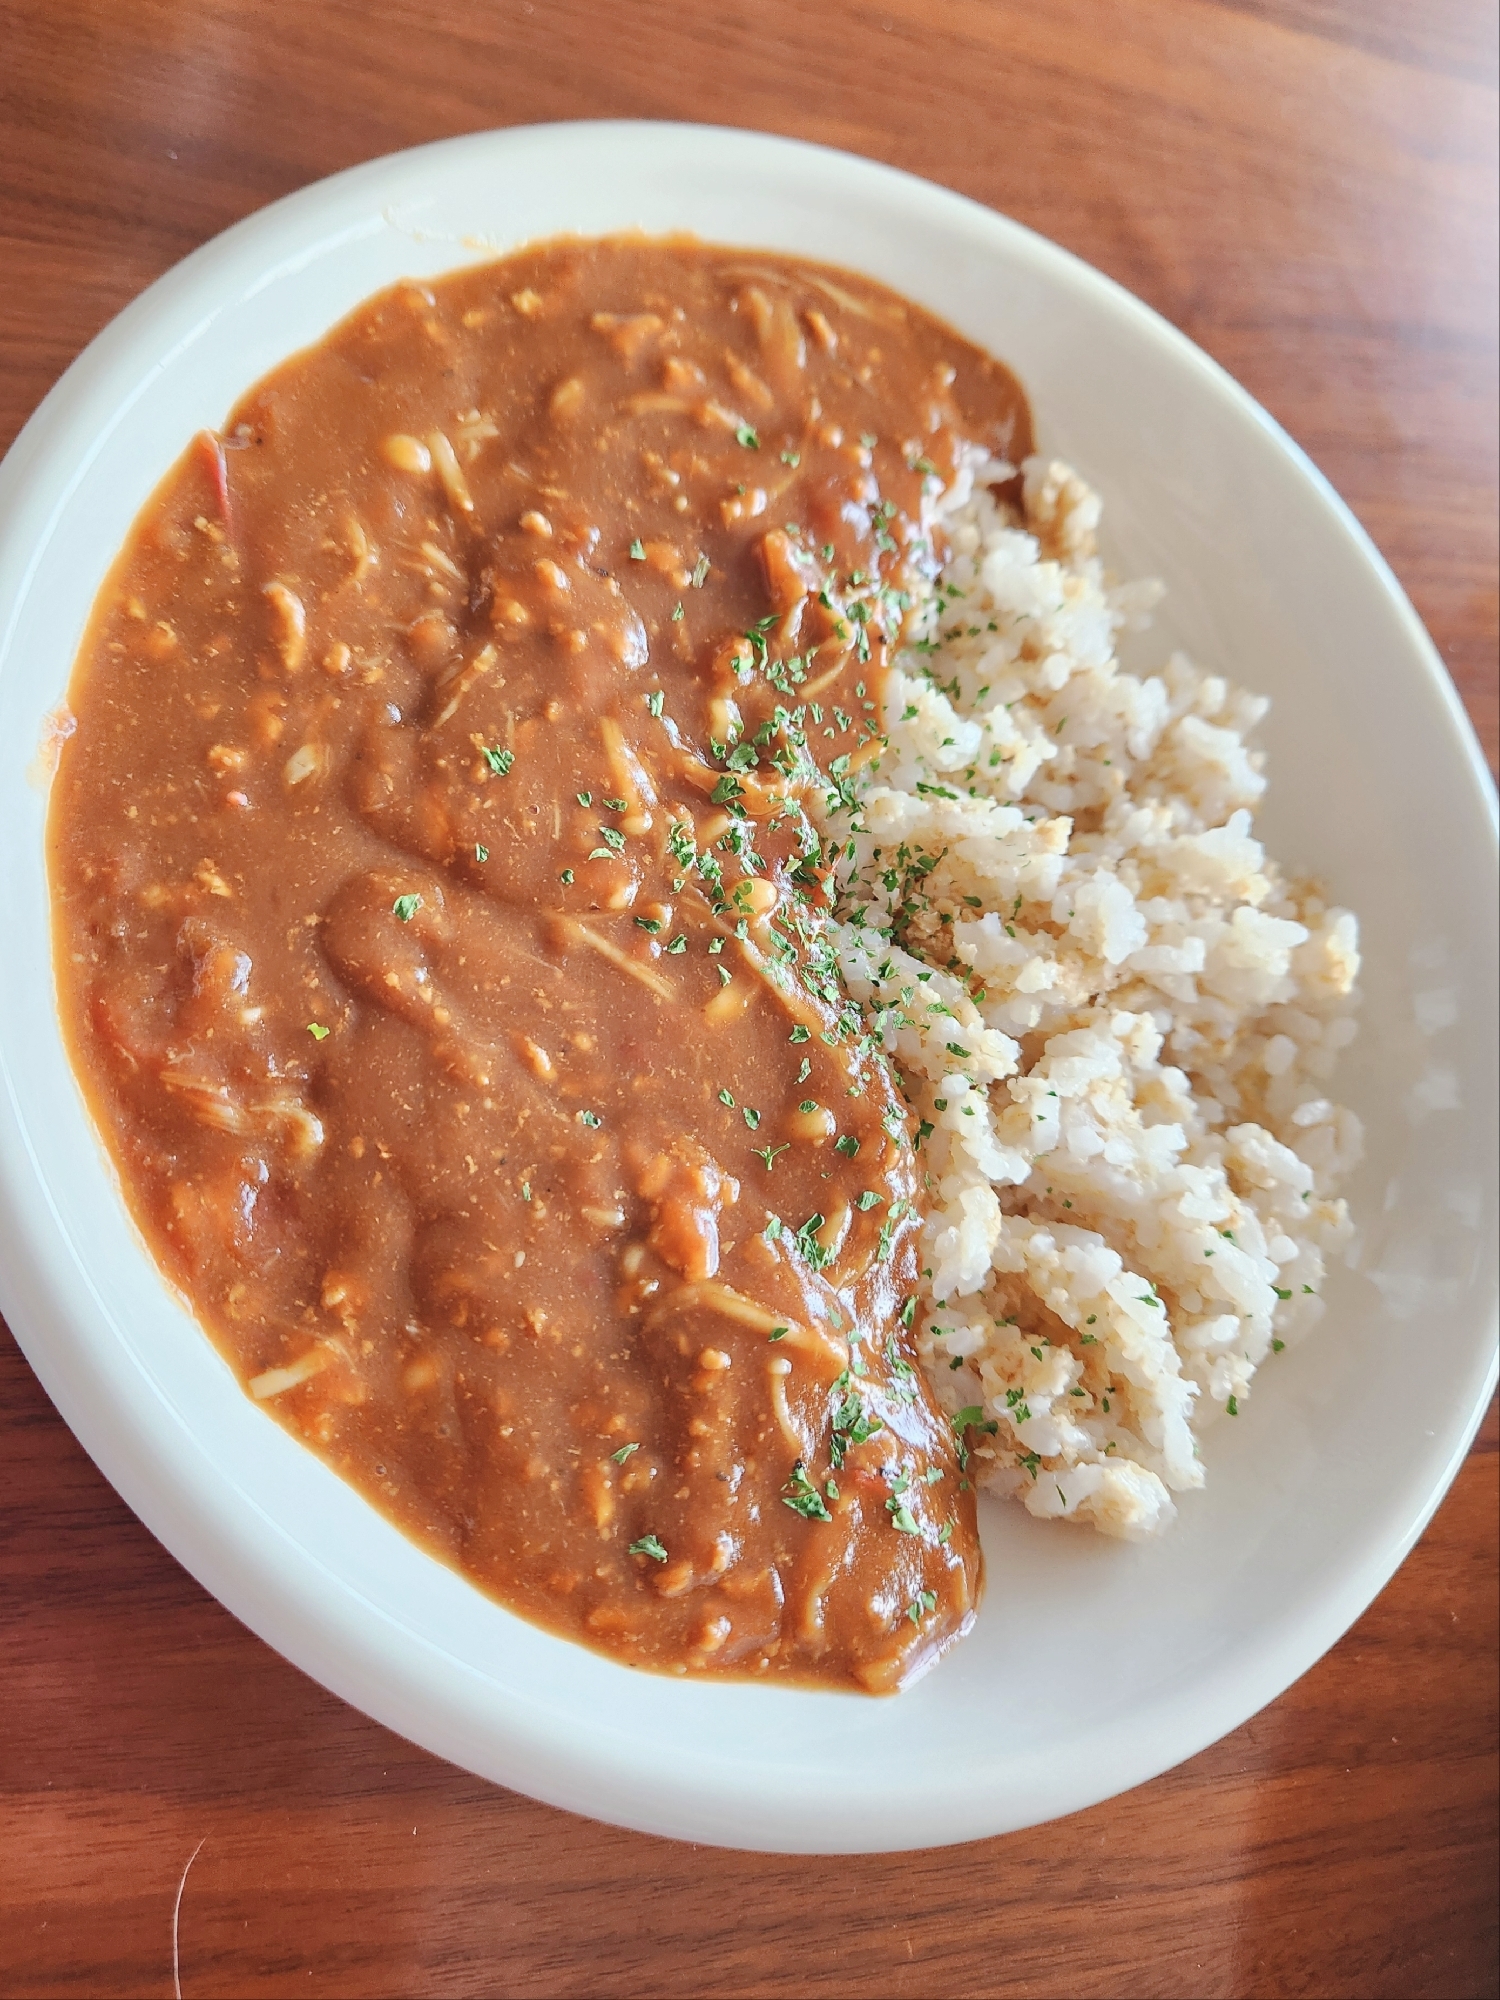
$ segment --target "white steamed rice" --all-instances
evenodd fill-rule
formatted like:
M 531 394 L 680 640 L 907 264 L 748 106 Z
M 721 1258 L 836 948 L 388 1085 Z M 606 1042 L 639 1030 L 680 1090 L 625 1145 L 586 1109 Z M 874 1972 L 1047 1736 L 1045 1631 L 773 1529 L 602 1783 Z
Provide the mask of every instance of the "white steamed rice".
M 1251 824 L 1264 788 L 1260 755 L 1245 744 L 1268 704 L 1176 654 L 1146 678 L 1121 670 L 1116 635 L 1145 621 L 1157 587 L 1112 585 L 1095 554 L 1100 502 L 1069 468 L 1033 459 L 1024 467 L 1023 510 L 998 504 L 989 487 L 1011 470 L 975 458 L 943 503 L 951 557 L 891 674 L 883 751 L 853 813 L 835 814 L 826 830 L 846 846 L 836 944 L 845 978 L 891 1052 L 919 1120 L 930 1201 L 917 1332 L 920 1354 L 946 1410 L 972 1413 L 964 1432 L 981 1484 L 1017 1496 L 1034 1516 L 1083 1519 L 1113 1536 L 1146 1537 L 1172 1521 L 1175 1494 L 1204 1483 L 1200 1436 L 1217 1413 L 1243 1414 L 1258 1365 L 1317 1322 L 1326 1261 L 1351 1235 L 1337 1185 L 1359 1152 L 1359 1122 L 1325 1094 L 1337 1054 L 1355 1034 L 1356 920 L 1267 859 Z

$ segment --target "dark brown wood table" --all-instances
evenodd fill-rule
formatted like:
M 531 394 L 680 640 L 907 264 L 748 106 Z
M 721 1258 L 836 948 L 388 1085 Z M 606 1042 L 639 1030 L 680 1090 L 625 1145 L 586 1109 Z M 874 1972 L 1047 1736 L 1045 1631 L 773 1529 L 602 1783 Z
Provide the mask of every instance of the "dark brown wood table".
M 599 1827 L 481 1784 L 394 1737 L 319 1689 L 239 1626 L 145 1533 L 77 1447 L 0 1327 L 0 1995 L 171 1995 L 175 1902 L 183 1995 L 1475 1995 L 1496 1993 L 1496 1430 L 1493 1416 L 1418 1550 L 1355 1629 L 1290 1692 L 1224 1742 L 1138 1792 L 1055 1825 L 974 1846 L 878 1859 L 794 1860 L 691 1848 Z M 1424 615 L 1493 760 L 1496 746 L 1496 18 L 1487 0 L 531 0 L 0 0 L 0 449 L 91 335 L 178 257 L 251 210 L 324 174 L 397 147 L 491 125 L 594 116 L 692 117 L 806 136 L 898 164 L 1007 211 L 1115 275 L 1209 349 L 1275 413 L 1355 506 Z

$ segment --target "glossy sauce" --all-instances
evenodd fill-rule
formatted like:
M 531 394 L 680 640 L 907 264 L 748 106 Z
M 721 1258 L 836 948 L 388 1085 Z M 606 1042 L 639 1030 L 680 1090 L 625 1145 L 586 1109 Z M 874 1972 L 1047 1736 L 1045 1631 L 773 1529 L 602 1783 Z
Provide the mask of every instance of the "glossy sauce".
M 640 1666 L 896 1688 L 967 1628 L 981 1581 L 972 1495 L 907 1343 L 921 1188 L 904 1101 L 832 969 L 818 811 L 874 751 L 887 647 L 941 558 L 931 506 L 965 438 L 1019 459 L 1029 446 L 1025 399 L 1003 367 L 871 282 L 772 256 L 620 238 L 544 245 L 484 268 L 382 294 L 249 392 L 219 435 L 200 436 L 145 509 L 102 595 L 76 671 L 50 826 L 58 983 L 76 1068 L 149 1245 L 253 1396 L 406 1531 L 527 1618 Z

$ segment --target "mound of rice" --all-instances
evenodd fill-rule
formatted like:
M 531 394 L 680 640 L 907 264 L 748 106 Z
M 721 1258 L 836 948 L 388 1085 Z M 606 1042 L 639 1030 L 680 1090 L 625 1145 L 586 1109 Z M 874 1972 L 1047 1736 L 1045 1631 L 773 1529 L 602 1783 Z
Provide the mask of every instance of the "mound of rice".
M 1029 460 L 1017 505 L 994 497 L 1012 468 L 975 459 L 943 502 L 951 557 L 891 676 L 884 750 L 854 808 L 831 815 L 826 831 L 843 845 L 836 945 L 845 979 L 892 1056 L 918 1118 L 930 1200 L 918 1342 L 923 1361 L 984 1485 L 1018 1496 L 1034 1516 L 1083 1520 L 1116 1537 L 1148 1537 L 1174 1518 L 1173 1494 L 1204 1483 L 1199 1436 L 1216 1413 L 1242 1414 L 1259 1363 L 1304 1335 L 1320 1315 L 1325 1262 L 1351 1234 L 1337 1184 L 1359 1153 L 1359 1122 L 1325 1095 L 1336 1056 L 1354 1035 L 1357 922 L 1268 860 L 1251 827 L 1265 779 L 1246 738 L 1268 704 L 1176 655 L 1146 678 L 1118 666 L 1116 636 L 1145 622 L 1156 586 L 1113 587 L 1096 557 L 1099 500 L 1066 466 Z

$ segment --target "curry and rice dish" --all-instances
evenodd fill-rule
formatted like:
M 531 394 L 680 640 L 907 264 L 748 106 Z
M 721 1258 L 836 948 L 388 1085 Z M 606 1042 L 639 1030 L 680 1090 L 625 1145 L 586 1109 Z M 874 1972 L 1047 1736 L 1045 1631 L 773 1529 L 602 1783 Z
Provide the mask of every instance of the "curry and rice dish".
M 525 1617 L 638 1666 L 891 1690 L 906 1684 L 973 1623 L 982 1583 L 975 1486 L 1128 1538 L 1157 1532 L 1203 1475 L 1198 1439 L 1210 1413 L 1243 1411 L 1256 1367 L 1316 1318 L 1325 1259 L 1349 1233 L 1336 1185 L 1359 1141 L 1325 1081 L 1352 1028 L 1355 922 L 1273 868 L 1250 829 L 1264 779 L 1243 740 L 1265 705 L 1178 657 L 1144 677 L 1119 667 L 1116 634 L 1146 617 L 1151 591 L 1109 583 L 1094 551 L 1098 502 L 1066 468 L 1033 458 L 1026 398 L 1001 364 L 871 281 L 774 255 L 618 238 L 561 242 L 375 299 L 257 386 L 162 482 L 103 590 L 75 673 L 49 828 L 58 986 L 74 1064 L 148 1245 L 254 1398 L 411 1536 Z

